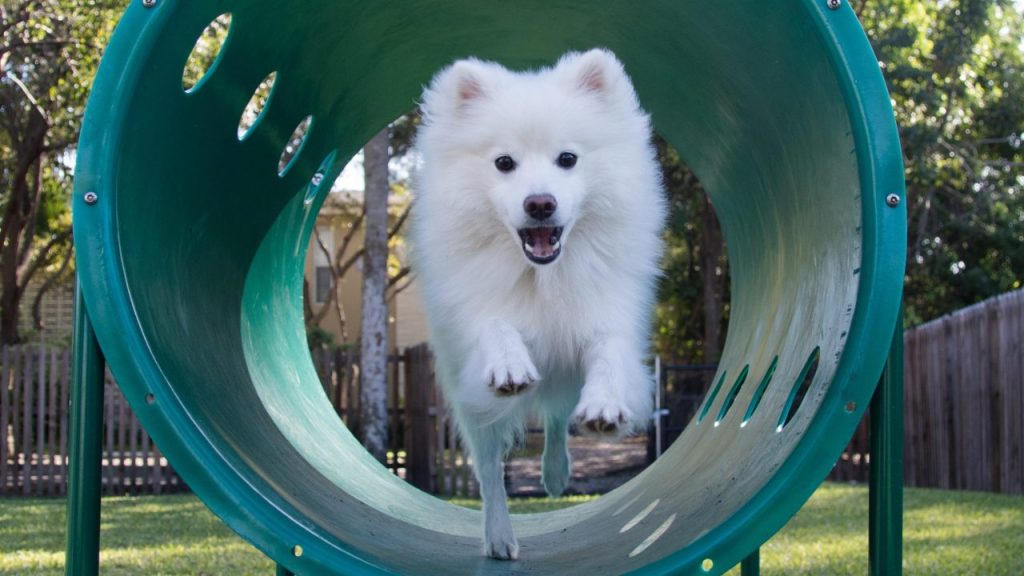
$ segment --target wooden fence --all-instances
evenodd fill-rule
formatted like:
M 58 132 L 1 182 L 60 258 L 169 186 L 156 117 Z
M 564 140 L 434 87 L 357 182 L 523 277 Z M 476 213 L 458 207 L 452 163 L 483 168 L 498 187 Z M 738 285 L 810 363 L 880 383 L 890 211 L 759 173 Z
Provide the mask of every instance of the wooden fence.
M 35 345 L 0 349 L 0 495 L 62 495 L 66 493 L 68 433 L 68 409 L 70 390 L 70 354 L 68 350 Z M 105 385 L 102 466 L 102 489 L 104 494 L 162 493 L 184 490 L 185 486 L 144 430 L 108 374 Z
M 908 486 L 979 490 L 1016 494 L 1024 494 L 1024 290 L 997 297 L 905 332 L 905 478 Z M 68 351 L 36 346 L 3 348 L 0 366 L 0 494 L 51 495 L 65 494 L 70 357 Z M 388 381 L 389 447 L 388 468 L 422 490 L 445 495 L 478 496 L 478 487 L 435 382 L 431 357 L 425 344 L 391 356 Z M 106 386 L 102 485 L 106 494 L 177 491 L 186 487 L 140 425 L 109 376 Z M 359 430 L 358 358 L 346 351 L 315 351 L 312 357 L 330 403 L 354 432 Z M 870 458 L 866 417 L 829 477 L 837 481 L 867 481 Z M 695 392 L 677 401 L 697 406 L 709 380 L 705 370 L 699 370 L 668 388 L 682 394 L 692 388 Z M 665 447 L 677 431 L 667 422 Z M 685 414 L 683 404 L 671 406 L 670 413 Z M 689 419 L 680 415 L 679 427 Z
M 906 486 L 987 491 L 1024 495 L 1024 289 L 974 305 L 905 332 L 905 409 L 904 471 Z M 865 420 L 835 470 L 836 479 L 867 480 L 868 438 Z
M 70 392 L 70 354 L 69 350 L 30 345 L 0 349 L 0 495 L 62 495 L 66 493 L 68 430 L 68 407 Z M 391 470 L 423 490 L 445 495 L 476 496 L 479 490 L 434 382 L 431 355 L 424 344 L 391 356 L 388 373 L 389 453 L 387 465 Z M 109 374 L 105 385 L 103 439 L 102 487 L 105 494 L 165 493 L 188 489 L 142 427 Z M 337 413 L 358 436 L 359 412 L 358 359 L 350 352 L 321 350 L 312 355 L 326 393 Z
M 479 491 L 470 463 L 456 433 L 453 420 L 448 413 L 435 380 L 431 353 L 425 343 L 405 349 L 401 355 L 395 354 L 389 360 L 388 390 L 389 444 L 387 465 L 393 472 L 424 491 L 447 496 L 477 496 Z M 342 350 L 315 350 L 313 360 L 327 395 L 339 416 L 358 437 L 360 429 L 358 359 L 356 352 Z

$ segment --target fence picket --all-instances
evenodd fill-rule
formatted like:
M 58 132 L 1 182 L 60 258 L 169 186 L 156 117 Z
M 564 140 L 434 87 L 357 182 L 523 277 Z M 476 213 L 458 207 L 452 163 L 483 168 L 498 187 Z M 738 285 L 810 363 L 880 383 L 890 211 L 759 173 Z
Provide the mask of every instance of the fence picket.
M 59 366 L 58 351 L 55 347 L 50 350 L 48 369 L 49 383 L 47 418 L 47 450 L 49 455 L 47 494 L 54 495 L 58 492 L 56 475 L 57 471 L 58 443 L 58 414 L 57 405 Z
M 26 348 L 21 348 L 22 363 L 22 387 L 23 391 L 22 418 L 22 477 L 23 495 L 30 495 L 32 484 L 32 446 L 31 442 L 32 432 L 32 420 L 33 390 L 31 378 L 32 370 L 31 362 L 32 358 L 31 351 Z
M 8 483 L 8 460 L 10 456 L 8 452 L 8 444 L 10 440 L 8 436 L 9 412 L 13 403 L 13 393 L 10 378 L 13 374 L 10 362 L 10 351 L 8 347 L 3 347 L 0 356 L 2 363 L 0 367 L 0 493 L 5 493 Z
M 67 493 L 67 481 L 68 458 L 66 457 L 68 453 L 68 417 L 70 406 L 70 399 L 71 379 L 70 375 L 71 367 L 71 354 L 70 350 L 65 350 L 60 354 L 61 362 L 61 367 L 62 381 L 60 401 L 60 429 L 61 479 L 59 483 L 61 496 Z

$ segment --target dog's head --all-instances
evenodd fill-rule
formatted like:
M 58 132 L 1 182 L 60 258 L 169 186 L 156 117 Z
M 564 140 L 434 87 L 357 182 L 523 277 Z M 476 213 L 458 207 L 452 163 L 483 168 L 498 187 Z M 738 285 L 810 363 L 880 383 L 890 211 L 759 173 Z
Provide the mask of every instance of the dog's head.
M 497 64 L 474 59 L 460 60 L 438 74 L 423 97 L 424 126 L 419 139 L 424 161 L 444 182 L 448 202 L 472 204 L 478 214 L 486 205 L 492 223 L 508 230 L 528 261 L 538 266 L 554 263 L 568 246 L 570 234 L 590 210 L 616 211 L 628 200 L 607 191 L 630 186 L 615 164 L 632 161 L 616 151 L 620 140 L 639 141 L 644 154 L 649 150 L 649 123 L 640 109 L 632 86 L 617 58 L 606 50 L 597 49 L 584 53 L 569 53 L 551 68 L 525 73 L 513 72 Z

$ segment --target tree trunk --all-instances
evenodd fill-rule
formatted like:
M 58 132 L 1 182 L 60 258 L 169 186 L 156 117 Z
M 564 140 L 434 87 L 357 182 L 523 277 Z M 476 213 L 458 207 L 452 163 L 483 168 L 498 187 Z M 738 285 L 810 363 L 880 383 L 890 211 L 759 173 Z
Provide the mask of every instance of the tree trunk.
M 701 260 L 704 324 L 703 358 L 706 363 L 717 362 L 721 353 L 721 328 L 723 312 L 722 273 L 723 240 L 721 230 L 709 198 L 705 194 L 702 218 Z
M 387 284 L 388 226 L 387 204 L 389 191 L 388 176 L 388 132 L 386 128 L 374 137 L 364 148 L 364 162 L 365 184 L 364 200 L 366 213 L 363 264 L 360 371 L 361 381 L 360 388 L 361 436 L 365 448 L 382 463 L 386 461 L 388 423 L 387 418 L 387 396 L 388 313 L 386 301 Z

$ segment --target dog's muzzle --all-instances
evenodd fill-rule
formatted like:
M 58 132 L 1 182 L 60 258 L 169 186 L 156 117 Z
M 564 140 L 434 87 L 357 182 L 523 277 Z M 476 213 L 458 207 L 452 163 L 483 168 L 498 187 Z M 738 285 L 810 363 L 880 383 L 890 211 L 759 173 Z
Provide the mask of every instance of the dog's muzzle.
M 561 252 L 561 239 L 563 227 L 541 226 L 537 227 L 519 229 L 518 234 L 521 240 L 524 253 L 531 262 L 542 265 L 550 263 L 557 259 Z

